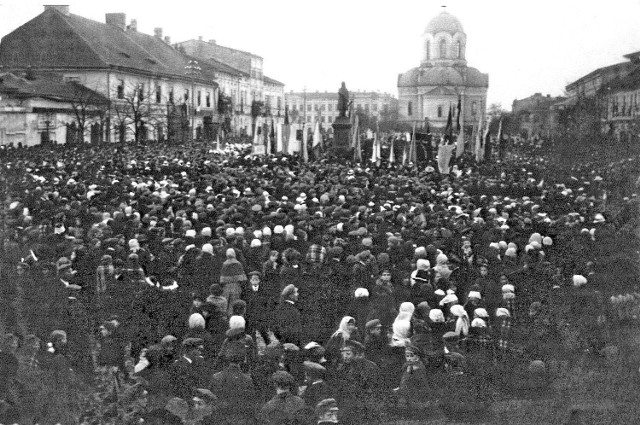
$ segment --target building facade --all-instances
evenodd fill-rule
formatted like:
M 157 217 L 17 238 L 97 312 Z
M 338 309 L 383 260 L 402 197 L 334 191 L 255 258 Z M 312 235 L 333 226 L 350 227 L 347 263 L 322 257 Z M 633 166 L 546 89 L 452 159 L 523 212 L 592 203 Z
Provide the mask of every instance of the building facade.
M 465 126 L 476 123 L 485 109 L 488 86 L 488 74 L 482 73 L 475 68 L 467 66 L 466 55 L 467 38 L 459 19 L 444 11 L 429 22 L 423 34 L 421 65 L 398 75 L 399 121 L 409 123 L 422 123 L 427 119 L 432 127 L 443 128 L 446 124 L 450 107 L 456 108 L 460 97 Z
M 557 124 L 557 115 L 553 111 L 553 106 L 558 103 L 567 100 L 563 97 L 553 97 L 548 94 L 544 96 L 540 93 L 534 93 L 536 94 L 520 100 L 514 100 L 512 106 L 512 111 L 515 127 L 523 138 L 528 138 L 537 136 L 542 137 L 549 137 L 551 133 Z
M 321 128 L 332 132 L 332 125 L 339 113 L 338 108 L 338 92 L 297 92 L 289 91 L 285 97 L 285 105 L 288 109 L 290 120 L 299 124 L 305 123 L 315 125 L 316 122 L 320 122 Z M 379 122 L 383 121 L 388 114 L 397 111 L 398 105 L 398 100 L 390 94 L 370 91 L 349 91 L 350 97 L 354 111 L 363 112 Z
M 566 101 L 556 105 L 557 109 L 578 108 L 584 105 L 590 106 L 599 117 L 601 132 L 613 136 L 619 140 L 637 140 L 640 135 L 640 86 L 640 51 L 624 55 L 627 61 L 600 68 L 593 71 L 566 86 L 568 97 Z
M 178 43 L 178 46 L 188 54 L 201 60 L 212 61 L 225 65 L 228 69 L 224 73 L 218 72 L 218 82 L 221 93 L 231 98 L 233 107 L 232 128 L 237 132 L 249 134 L 252 123 L 252 102 L 261 102 L 265 108 L 260 112 L 277 122 L 283 122 L 284 84 L 263 74 L 263 58 L 252 53 L 220 45 L 214 40 L 204 41 L 201 36 L 196 40 L 190 40 Z
M 70 13 L 68 6 L 45 6 L 45 11 L 4 37 L 0 44 L 0 65 L 6 70 L 24 71 L 28 69 L 59 76 L 62 82 L 75 82 L 101 94 L 108 99 L 110 105 L 105 115 L 91 119 L 100 120 L 103 130 L 102 139 L 110 142 L 149 139 L 212 137 L 219 118 L 217 112 L 218 85 L 215 81 L 216 64 L 193 62 L 194 58 L 186 55 L 170 45 L 168 38 L 163 39 L 159 27 L 154 36 L 138 32 L 135 19 L 127 26 L 125 13 L 107 13 L 104 24 Z M 85 142 L 91 136 L 86 133 Z
M 100 94 L 74 82 L 62 82 L 49 78 L 31 76 L 19 76 L 12 73 L 0 73 L 0 145 L 29 146 L 44 143 L 76 143 L 84 139 L 84 134 L 89 134 L 89 138 L 92 143 L 98 143 L 103 130 L 100 124 L 88 117 L 98 116 L 108 108 L 108 100 Z M 90 119 L 79 121 L 78 115 L 84 115 Z

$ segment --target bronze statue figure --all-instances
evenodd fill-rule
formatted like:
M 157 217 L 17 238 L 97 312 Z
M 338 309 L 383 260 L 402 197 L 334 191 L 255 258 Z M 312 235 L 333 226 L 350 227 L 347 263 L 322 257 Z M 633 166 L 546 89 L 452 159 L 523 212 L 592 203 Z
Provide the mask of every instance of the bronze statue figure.
M 345 82 L 342 82 L 342 85 L 338 92 L 338 105 L 339 117 L 346 117 L 346 113 L 349 107 L 349 92 L 346 87 Z

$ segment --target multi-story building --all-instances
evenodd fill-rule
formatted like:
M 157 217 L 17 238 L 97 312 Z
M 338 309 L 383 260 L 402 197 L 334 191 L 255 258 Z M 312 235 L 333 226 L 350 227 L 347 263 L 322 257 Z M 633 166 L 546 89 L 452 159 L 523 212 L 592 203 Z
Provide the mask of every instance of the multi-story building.
M 178 43 L 179 47 L 189 54 L 201 60 L 211 60 L 226 65 L 229 69 L 225 73 L 219 72 L 218 77 L 221 93 L 231 97 L 234 112 L 233 121 L 234 130 L 249 133 L 252 123 L 252 103 L 261 102 L 265 105 L 261 113 L 270 117 L 277 123 L 283 121 L 284 84 L 264 75 L 263 70 L 263 58 L 252 53 L 220 45 L 214 40 L 204 41 L 202 37 Z
M 297 92 L 289 91 L 285 97 L 285 105 L 288 109 L 290 120 L 300 124 L 305 123 L 315 125 L 316 122 L 320 122 L 322 128 L 332 132 L 332 124 L 339 113 L 338 108 L 338 92 Z M 398 105 L 398 100 L 390 94 L 370 91 L 350 91 L 350 98 L 354 111 L 361 111 L 381 122 L 387 114 L 397 111 Z
M 626 139 L 640 135 L 640 66 L 640 50 L 623 56 L 627 59 L 627 61 L 604 67 L 595 70 L 566 86 L 568 97 L 567 101 L 559 105 L 558 109 L 574 107 L 582 100 L 596 108 L 601 122 L 601 129 L 603 133 L 612 134 L 619 139 Z
M 59 76 L 62 81 L 73 81 L 101 94 L 108 99 L 110 106 L 104 115 L 92 118 L 101 120 L 103 131 L 100 139 L 113 142 L 137 139 L 190 138 L 194 136 L 212 138 L 219 118 L 217 114 L 218 85 L 215 81 L 217 67 L 215 63 L 198 63 L 171 45 L 168 38 L 162 39 L 162 30 L 157 28 L 154 36 L 138 32 L 136 19 L 127 26 L 125 13 L 106 13 L 105 24 L 70 13 L 68 6 L 45 6 L 45 11 L 4 37 L 0 44 L 0 65 L 7 71 L 24 71 L 28 69 Z
M 521 136 L 527 138 L 536 136 L 549 137 L 552 131 L 557 124 L 557 115 L 553 113 L 552 106 L 566 99 L 563 97 L 553 97 L 548 94 L 544 96 L 540 93 L 534 93 L 536 94 L 520 100 L 514 100 L 512 106 L 512 112 L 514 119 L 514 124 Z
M 465 58 L 467 37 L 459 20 L 448 12 L 444 11 L 429 22 L 423 34 L 422 60 L 420 66 L 398 75 L 399 121 L 409 123 L 423 123 L 427 118 L 433 127 L 445 127 L 450 107 L 456 108 L 460 97 L 465 126 L 476 123 L 486 107 L 486 98 L 488 87 L 488 75 L 468 66 Z

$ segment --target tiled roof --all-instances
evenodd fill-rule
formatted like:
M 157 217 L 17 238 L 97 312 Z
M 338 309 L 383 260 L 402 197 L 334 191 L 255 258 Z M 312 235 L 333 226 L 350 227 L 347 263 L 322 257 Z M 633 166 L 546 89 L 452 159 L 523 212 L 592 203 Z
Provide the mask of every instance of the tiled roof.
M 263 75 L 264 83 L 268 84 L 284 86 L 284 83 L 282 83 L 269 77 Z
M 184 77 L 186 65 L 191 58 L 176 50 L 157 37 L 130 30 L 125 31 L 115 26 L 95 21 L 73 14 L 66 15 L 54 9 L 48 9 L 3 38 L 0 44 L 0 64 L 10 67 L 31 66 L 38 68 L 106 68 L 115 67 L 148 74 Z M 213 80 L 214 76 L 203 67 L 201 76 L 203 80 Z
M 65 82 L 57 81 L 51 78 L 39 77 L 34 80 L 29 80 L 17 76 L 12 73 L 2 73 L 0 76 L 0 93 L 8 93 L 16 97 L 29 98 L 38 97 L 64 101 L 77 101 L 80 99 L 96 104 L 104 104 L 108 103 L 108 99 L 102 95 L 79 84 L 72 82 Z

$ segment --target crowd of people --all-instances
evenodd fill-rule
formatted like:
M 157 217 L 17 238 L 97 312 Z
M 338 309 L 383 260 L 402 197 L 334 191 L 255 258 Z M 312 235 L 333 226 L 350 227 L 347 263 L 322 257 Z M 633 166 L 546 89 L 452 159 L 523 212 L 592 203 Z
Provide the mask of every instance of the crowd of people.
M 236 144 L 217 151 L 204 143 L 181 144 L 161 143 L 152 146 L 128 145 L 32 147 L 0 150 L 4 218 L 0 323 L 3 333 L 0 397 L 3 414 L 42 422 L 60 412 L 52 423 L 74 423 L 69 416 L 78 409 L 70 397 L 35 405 L 17 377 L 44 372 L 56 393 L 72 392 L 75 385 L 91 385 L 99 368 L 111 370 L 114 389 L 130 384 L 144 388 L 144 423 L 181 423 L 167 407 L 171 399 L 180 398 L 193 410 L 204 400 L 214 411 L 203 423 L 377 423 L 393 408 L 411 412 L 435 408 L 474 411 L 487 407 L 495 390 L 510 385 L 525 389 L 543 389 L 551 373 L 579 353 L 597 354 L 606 344 L 607 311 L 603 298 L 609 284 L 597 260 L 615 248 L 621 232 L 637 228 L 638 199 L 629 177 L 640 168 L 638 157 L 609 164 L 590 163 L 558 171 L 539 156 L 511 153 L 506 159 L 477 164 L 468 155 L 457 159 L 449 174 L 439 174 L 433 164 L 357 164 L 324 160 L 305 162 L 293 155 L 250 156 L 246 145 Z

